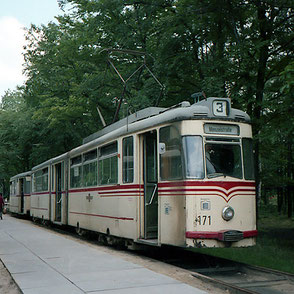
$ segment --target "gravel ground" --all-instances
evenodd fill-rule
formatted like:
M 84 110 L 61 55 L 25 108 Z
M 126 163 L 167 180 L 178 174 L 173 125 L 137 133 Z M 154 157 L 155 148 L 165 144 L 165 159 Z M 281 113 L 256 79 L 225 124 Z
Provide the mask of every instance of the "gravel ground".
M 22 293 L 17 286 L 12 278 L 10 274 L 7 270 L 3 264 L 1 260 L 0 261 L 0 293 L 3 294 L 20 294 Z

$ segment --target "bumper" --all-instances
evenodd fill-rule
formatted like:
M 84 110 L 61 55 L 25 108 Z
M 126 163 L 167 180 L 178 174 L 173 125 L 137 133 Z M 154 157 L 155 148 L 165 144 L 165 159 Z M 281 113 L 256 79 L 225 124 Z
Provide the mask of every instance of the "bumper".
M 228 230 L 224 230 L 224 231 L 213 232 L 207 231 L 190 231 L 186 232 L 186 238 L 193 239 L 212 239 L 221 241 L 226 242 L 236 242 L 244 239 L 245 238 L 250 238 L 255 237 L 259 234 L 257 230 L 245 231 Z

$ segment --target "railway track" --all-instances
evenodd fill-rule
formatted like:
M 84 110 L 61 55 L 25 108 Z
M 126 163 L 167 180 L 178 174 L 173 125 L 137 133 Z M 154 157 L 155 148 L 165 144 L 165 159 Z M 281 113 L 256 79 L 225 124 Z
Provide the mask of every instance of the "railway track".
M 266 294 L 279 294 L 283 293 L 286 294 L 294 293 L 294 275 L 277 271 L 267 269 L 238 263 L 235 263 L 235 265 L 231 267 L 214 268 L 200 269 L 196 269 L 192 275 L 195 277 L 207 282 L 211 283 L 215 286 L 218 285 L 222 289 L 227 290 L 231 293 Z
M 294 275 L 292 274 L 269 269 L 240 263 L 225 259 L 196 253 L 189 253 L 184 253 L 184 258 L 180 259 L 174 258 L 170 260 L 166 259 L 165 262 L 190 271 L 192 276 L 221 289 L 228 293 L 267 294 L 294 294 Z

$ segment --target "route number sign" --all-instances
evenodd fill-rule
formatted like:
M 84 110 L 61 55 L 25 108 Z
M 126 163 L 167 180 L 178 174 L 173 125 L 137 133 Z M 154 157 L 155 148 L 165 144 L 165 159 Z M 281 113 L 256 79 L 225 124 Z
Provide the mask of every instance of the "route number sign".
M 228 105 L 227 101 L 224 101 L 217 100 L 213 101 L 213 115 L 216 116 L 221 116 L 223 117 L 228 115 Z

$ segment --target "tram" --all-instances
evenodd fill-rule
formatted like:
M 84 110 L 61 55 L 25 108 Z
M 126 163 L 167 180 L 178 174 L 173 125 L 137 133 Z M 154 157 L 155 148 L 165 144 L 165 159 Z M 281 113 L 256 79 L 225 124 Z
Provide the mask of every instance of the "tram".
M 18 174 L 14 176 L 10 179 L 10 196 L 9 211 L 14 214 L 25 215 L 29 215 L 30 213 L 30 205 L 31 183 L 31 172 L 29 171 L 30 172 L 26 172 Z
M 143 244 L 158 246 L 169 245 L 184 247 L 238 247 L 254 245 L 257 234 L 256 223 L 255 190 L 251 125 L 249 116 L 242 111 L 232 108 L 230 99 L 211 97 L 192 104 L 184 102 L 170 108 L 151 107 L 137 112 L 107 127 L 85 139 L 83 145 L 34 167 L 31 172 L 32 180 L 31 204 L 30 213 L 33 218 L 48 222 L 75 227 L 78 232 L 85 230 L 93 231 L 111 241 L 124 240 L 127 245 L 132 246 Z

